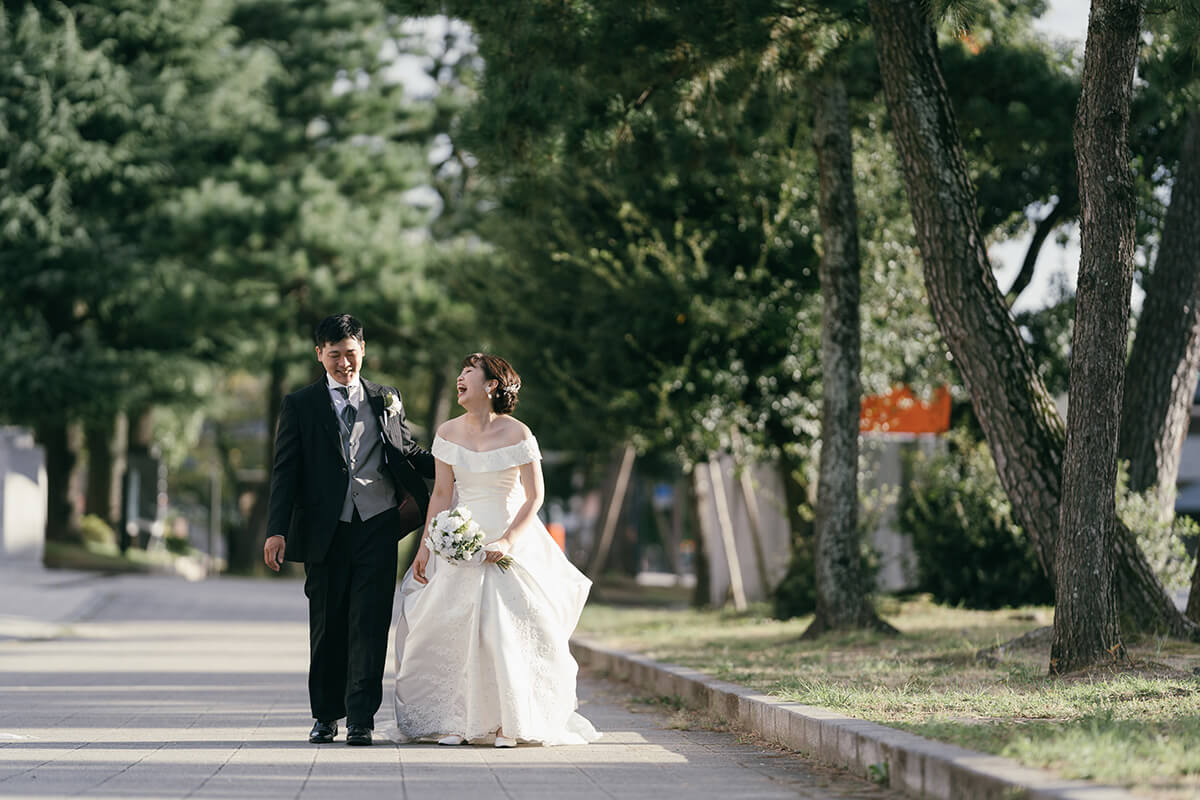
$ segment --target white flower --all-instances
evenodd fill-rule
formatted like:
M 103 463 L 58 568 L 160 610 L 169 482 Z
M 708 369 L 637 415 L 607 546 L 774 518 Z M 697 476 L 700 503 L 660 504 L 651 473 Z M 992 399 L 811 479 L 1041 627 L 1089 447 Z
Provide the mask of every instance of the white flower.
M 392 392 L 388 392 L 384 397 L 384 407 L 385 415 L 399 414 L 402 409 L 401 401 L 396 393 Z
M 431 551 L 439 556 L 448 564 L 458 566 L 466 564 L 480 565 L 484 563 L 481 550 L 485 536 L 479 525 L 472 520 L 470 510 L 463 505 L 452 509 L 445 510 L 434 516 L 429 525 L 429 534 L 425 541 Z

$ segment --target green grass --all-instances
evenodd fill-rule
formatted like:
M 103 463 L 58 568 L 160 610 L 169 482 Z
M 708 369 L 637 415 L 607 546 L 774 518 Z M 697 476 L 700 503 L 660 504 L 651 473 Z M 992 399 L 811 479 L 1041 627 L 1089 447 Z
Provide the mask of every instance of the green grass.
M 1103 669 L 1065 679 L 1048 677 L 1048 645 L 1012 652 L 996 660 L 977 659 L 977 652 L 1053 622 L 1050 608 L 1028 608 L 986 612 L 947 608 L 919 599 L 905 602 L 887 601 L 881 610 L 903 635 L 890 637 L 871 632 L 831 635 L 814 642 L 799 640 L 810 618 L 782 622 L 769 619 L 765 605 L 744 612 L 633 608 L 588 605 L 579 632 L 611 646 L 636 651 L 659 660 L 691 667 L 789 701 L 821 706 L 983 752 L 1007 756 L 1030 766 L 1049 768 L 1064 776 L 1120 784 L 1154 797 L 1200 797 L 1200 681 L 1191 672 L 1200 665 L 1200 645 L 1150 637 L 1126 641 L 1134 665 L 1122 671 Z
M 177 556 L 165 550 L 151 552 L 130 547 L 123 556 L 116 545 L 87 542 L 82 544 L 53 541 L 46 541 L 43 560 L 46 567 L 112 573 L 145 573 L 168 570 Z

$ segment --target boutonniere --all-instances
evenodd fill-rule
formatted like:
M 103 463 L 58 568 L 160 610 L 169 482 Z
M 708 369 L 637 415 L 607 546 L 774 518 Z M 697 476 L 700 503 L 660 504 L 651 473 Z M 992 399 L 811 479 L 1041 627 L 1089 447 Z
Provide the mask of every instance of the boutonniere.
M 389 392 L 384 397 L 384 408 L 385 416 L 390 416 L 399 414 L 402 408 L 400 399 L 397 394 L 393 392 Z

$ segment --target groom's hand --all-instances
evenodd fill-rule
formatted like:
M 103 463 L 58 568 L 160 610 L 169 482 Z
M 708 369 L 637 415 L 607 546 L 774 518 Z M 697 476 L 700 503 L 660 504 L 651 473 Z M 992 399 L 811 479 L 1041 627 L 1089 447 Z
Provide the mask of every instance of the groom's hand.
M 264 559 L 268 567 L 274 571 L 278 572 L 283 562 L 286 546 L 286 542 L 283 536 L 275 535 L 267 538 L 264 548 Z

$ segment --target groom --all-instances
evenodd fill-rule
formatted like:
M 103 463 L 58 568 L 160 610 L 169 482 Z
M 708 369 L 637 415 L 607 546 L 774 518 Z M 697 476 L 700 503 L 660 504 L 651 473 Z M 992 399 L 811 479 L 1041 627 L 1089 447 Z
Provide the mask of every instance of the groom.
M 326 373 L 320 380 L 285 397 L 280 411 L 270 492 L 268 532 L 263 558 L 277 572 L 285 559 L 304 563 L 310 627 L 309 697 L 315 723 L 308 738 L 313 743 L 333 742 L 339 718 L 347 719 L 346 744 L 371 745 L 375 711 L 380 707 L 387 638 L 396 581 L 398 539 L 422 526 L 430 496 L 421 476 L 434 478 L 434 457 L 416 444 L 408 428 L 398 390 L 360 378 L 365 346 L 361 322 L 343 313 L 325 318 L 315 330 L 316 354 Z

